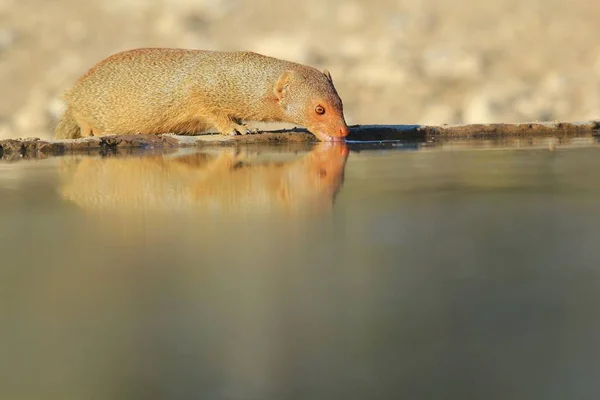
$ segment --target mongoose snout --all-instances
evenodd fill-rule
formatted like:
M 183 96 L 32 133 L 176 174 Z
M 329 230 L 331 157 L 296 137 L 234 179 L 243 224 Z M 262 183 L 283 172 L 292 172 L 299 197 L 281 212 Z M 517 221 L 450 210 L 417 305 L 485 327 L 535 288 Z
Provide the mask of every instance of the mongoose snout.
M 304 126 L 319 139 L 325 141 L 342 141 L 350 133 L 344 117 L 342 101 L 335 88 L 330 73 L 300 64 L 250 52 L 225 52 L 198 50 L 159 48 L 142 48 L 117 53 L 101 61 L 84 74 L 65 95 L 66 109 L 56 129 L 56 138 L 73 138 L 114 134 L 155 134 L 164 133 L 191 134 L 204 132 L 213 128 L 225 135 L 251 133 L 245 121 L 274 122 L 287 122 Z

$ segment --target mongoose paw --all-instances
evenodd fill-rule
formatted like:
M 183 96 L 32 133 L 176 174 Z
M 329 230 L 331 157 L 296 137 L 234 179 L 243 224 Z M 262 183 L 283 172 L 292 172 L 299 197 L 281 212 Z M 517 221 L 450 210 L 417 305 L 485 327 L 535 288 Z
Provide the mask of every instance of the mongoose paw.
M 242 135 L 250 134 L 254 134 L 258 132 L 258 128 L 250 129 L 248 126 L 239 124 L 241 125 L 239 125 L 235 126 L 228 134 L 234 136 L 238 134 L 238 133 Z
M 243 128 L 241 134 L 245 135 L 246 134 L 254 134 L 258 133 L 258 128 L 250 128 L 245 125 L 243 125 Z
M 248 129 L 241 125 L 237 125 L 228 130 L 227 135 L 231 136 L 235 136 L 239 134 L 244 135 Z

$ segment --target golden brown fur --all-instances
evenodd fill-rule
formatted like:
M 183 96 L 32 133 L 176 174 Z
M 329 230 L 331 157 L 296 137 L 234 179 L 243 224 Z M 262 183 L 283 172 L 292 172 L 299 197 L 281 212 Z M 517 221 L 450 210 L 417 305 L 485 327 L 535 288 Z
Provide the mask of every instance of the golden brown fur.
M 171 133 L 188 134 L 202 132 L 214 127 L 222 134 L 244 134 L 250 131 L 243 121 L 287 122 L 304 126 L 321 140 L 333 140 L 345 137 L 349 132 L 344 118 L 342 102 L 334 86 L 329 72 L 251 52 L 228 52 L 159 48 L 144 48 L 117 53 L 100 62 L 83 75 L 64 96 L 67 106 L 65 114 L 56 131 L 56 138 L 69 138 L 115 134 L 145 134 Z M 315 110 L 321 105 L 326 111 L 322 115 Z

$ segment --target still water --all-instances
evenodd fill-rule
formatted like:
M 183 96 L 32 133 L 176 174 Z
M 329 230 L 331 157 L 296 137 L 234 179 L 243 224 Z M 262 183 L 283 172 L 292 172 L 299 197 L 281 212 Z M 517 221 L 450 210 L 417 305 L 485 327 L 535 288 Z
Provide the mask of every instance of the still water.
M 600 399 L 600 147 L 593 143 L 576 146 L 501 146 L 472 142 L 468 146 L 452 145 L 427 148 L 405 145 L 368 146 L 256 147 L 184 150 L 161 154 L 74 156 L 0 163 L 0 399 L 11 399 L 439 399 Z

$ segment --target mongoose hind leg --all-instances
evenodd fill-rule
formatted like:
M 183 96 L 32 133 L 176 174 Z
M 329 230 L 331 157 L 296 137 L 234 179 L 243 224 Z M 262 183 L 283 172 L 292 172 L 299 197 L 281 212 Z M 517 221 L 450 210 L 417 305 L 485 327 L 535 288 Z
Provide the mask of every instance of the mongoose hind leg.
M 84 120 L 78 117 L 74 117 L 78 126 L 79 124 L 80 130 L 80 136 L 83 138 L 87 137 L 94 136 L 95 131 L 89 123 L 88 123 Z
M 81 137 L 89 137 L 94 136 L 93 130 L 92 129 L 90 125 L 82 123 L 79 124 L 81 131 Z

